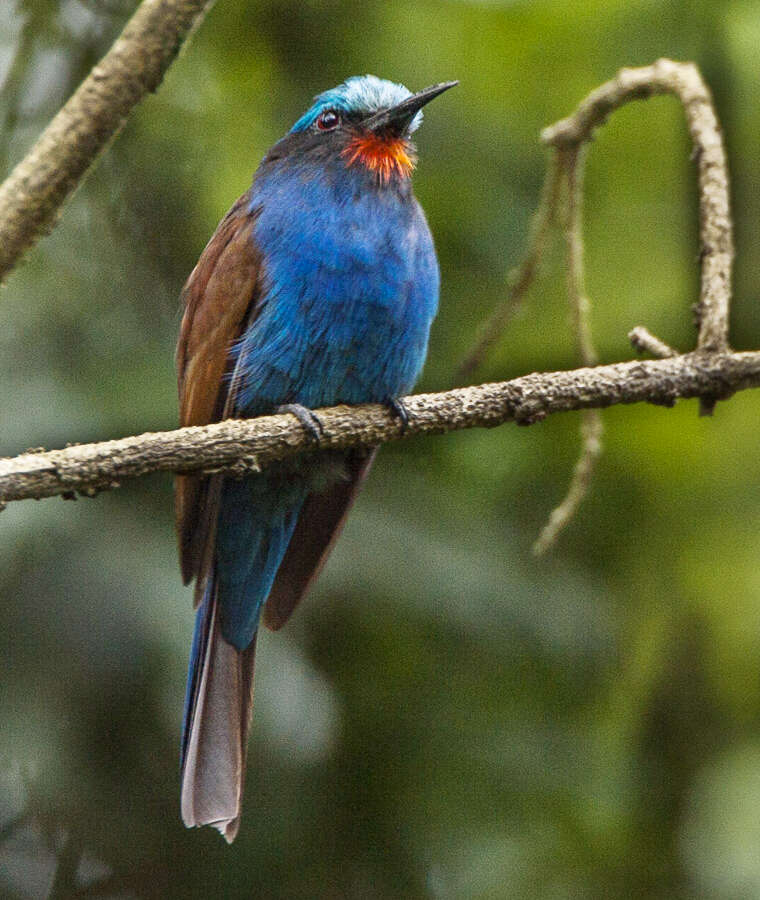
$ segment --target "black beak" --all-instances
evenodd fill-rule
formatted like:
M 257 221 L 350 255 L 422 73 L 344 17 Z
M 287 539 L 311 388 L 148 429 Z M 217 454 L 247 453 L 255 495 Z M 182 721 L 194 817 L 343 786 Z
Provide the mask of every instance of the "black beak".
M 414 94 L 399 104 L 388 109 L 379 111 L 361 124 L 364 128 L 377 134 L 389 134 L 402 136 L 419 110 L 436 97 L 459 83 L 455 80 L 434 85 Z

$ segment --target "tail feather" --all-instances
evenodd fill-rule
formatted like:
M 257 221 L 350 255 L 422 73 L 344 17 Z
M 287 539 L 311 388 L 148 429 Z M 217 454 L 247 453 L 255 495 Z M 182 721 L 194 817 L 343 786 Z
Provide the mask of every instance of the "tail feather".
M 247 649 L 240 651 L 223 639 L 220 628 L 214 579 L 209 579 L 202 604 L 198 610 L 189 675 L 182 750 L 182 817 L 186 827 L 212 825 L 231 843 L 237 834 L 240 818 L 245 771 L 246 749 L 252 711 L 255 651 L 255 638 Z
M 367 454 L 355 452 L 347 456 L 345 462 L 345 476 L 322 491 L 308 496 L 301 510 L 291 539 L 279 567 L 263 610 L 263 623 L 271 629 L 277 630 L 285 624 L 320 572 L 325 563 L 374 460 L 376 449 Z
M 208 513 L 196 583 L 196 621 L 190 659 L 181 752 L 181 812 L 186 827 L 212 825 L 231 843 L 237 834 L 240 820 L 248 738 L 253 700 L 255 645 L 261 611 L 265 609 L 265 623 L 274 628 L 284 624 L 322 566 L 356 492 L 371 462 L 372 456 L 347 458 L 345 476 L 309 498 L 311 481 L 296 478 L 217 480 L 208 487 L 213 509 Z

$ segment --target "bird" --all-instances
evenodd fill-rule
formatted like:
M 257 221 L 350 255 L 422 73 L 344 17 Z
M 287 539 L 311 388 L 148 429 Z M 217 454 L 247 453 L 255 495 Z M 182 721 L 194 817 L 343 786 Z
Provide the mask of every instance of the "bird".
M 222 219 L 183 288 L 181 302 L 184 307 L 176 355 L 181 426 L 195 426 L 230 418 L 289 412 L 318 440 L 322 424 L 313 410 L 326 406 L 372 402 L 386 404 L 405 424 L 408 412 L 400 399 L 412 389 L 423 367 L 439 296 L 439 267 L 430 228 L 410 184 L 417 157 L 412 135 L 422 121 L 422 107 L 458 82 L 443 82 L 416 93 L 394 82 L 367 75 L 353 77 L 315 97 L 312 106 L 264 156 L 249 188 Z M 253 695 L 255 648 L 260 622 L 275 630 L 284 625 L 321 570 L 373 460 L 375 451 L 323 451 L 298 464 L 240 477 L 182 474 L 175 481 L 175 512 L 182 577 L 186 584 L 195 579 L 196 618 L 190 654 L 181 748 L 181 814 L 186 827 L 213 825 L 231 844 L 239 830 Z

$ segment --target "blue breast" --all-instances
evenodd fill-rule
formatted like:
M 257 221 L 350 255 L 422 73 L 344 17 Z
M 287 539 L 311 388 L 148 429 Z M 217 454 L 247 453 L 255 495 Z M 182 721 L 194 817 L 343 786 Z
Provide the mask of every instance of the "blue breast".
M 438 304 L 439 273 L 432 239 L 423 213 L 407 182 L 381 186 L 361 167 L 346 168 L 341 159 L 319 169 L 291 158 L 260 169 L 252 189 L 251 206 L 257 213 L 252 237 L 263 257 L 264 287 L 258 315 L 235 346 L 241 379 L 238 408 L 245 415 L 254 415 L 291 401 L 312 408 L 338 403 L 378 402 L 407 393 L 415 383 L 425 359 L 429 329 Z

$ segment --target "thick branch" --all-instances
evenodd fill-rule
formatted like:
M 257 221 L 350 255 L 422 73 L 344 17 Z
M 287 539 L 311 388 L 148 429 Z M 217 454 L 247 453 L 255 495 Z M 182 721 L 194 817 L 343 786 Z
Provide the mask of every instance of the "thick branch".
M 0 187 L 0 282 L 24 253 L 44 233 L 51 228 L 60 207 L 77 186 L 87 170 L 123 125 L 129 112 L 149 92 L 156 91 L 164 74 L 194 27 L 200 22 L 213 0 L 144 0 L 108 53 L 93 70 L 51 122 L 33 147 Z
M 372 446 L 402 437 L 402 428 L 397 418 L 381 405 L 363 405 L 354 407 L 341 406 L 319 411 L 325 432 L 317 446 L 292 415 L 267 416 L 251 420 L 229 420 L 211 425 L 137 436 L 0 460 L 0 501 L 93 492 L 115 486 L 123 479 L 158 471 L 223 471 L 238 475 L 258 471 L 275 462 L 309 450 Z M 488 427 L 511 421 L 531 425 L 552 413 L 646 401 L 670 407 L 679 398 L 710 396 L 726 397 L 739 390 L 760 385 L 760 352 L 715 354 L 698 352 L 663 360 L 634 361 L 554 373 L 532 374 L 506 382 L 469 387 L 435 394 L 418 395 L 404 399 L 411 418 L 406 434 L 434 434 L 479 426 Z

